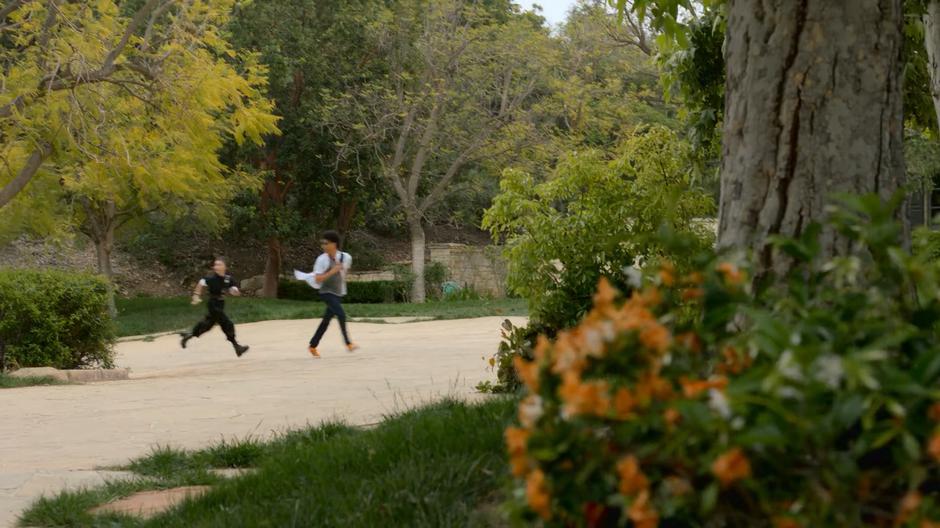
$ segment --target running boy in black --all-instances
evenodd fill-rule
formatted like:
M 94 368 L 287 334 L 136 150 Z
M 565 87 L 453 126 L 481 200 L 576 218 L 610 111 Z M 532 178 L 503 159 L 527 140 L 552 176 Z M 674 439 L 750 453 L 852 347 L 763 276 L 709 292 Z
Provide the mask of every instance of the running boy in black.
M 236 296 L 240 295 L 237 283 L 231 276 L 226 274 L 227 266 L 224 259 L 215 259 L 213 267 L 214 273 L 200 280 L 195 289 L 191 304 L 196 305 L 200 303 L 203 289 L 209 289 L 208 313 L 205 318 L 195 325 L 191 333 L 182 333 L 181 345 L 185 349 L 190 338 L 198 337 L 211 329 L 215 324 L 219 324 L 228 339 L 232 344 L 238 357 L 240 357 L 250 348 L 239 344 L 236 340 L 234 324 L 224 312 L 224 296 L 228 294 Z

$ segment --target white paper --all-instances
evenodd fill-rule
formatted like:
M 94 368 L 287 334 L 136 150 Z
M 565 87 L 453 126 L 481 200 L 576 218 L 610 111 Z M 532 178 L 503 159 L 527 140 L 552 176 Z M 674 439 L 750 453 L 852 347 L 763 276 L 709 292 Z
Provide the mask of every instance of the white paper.
M 312 273 L 305 273 L 295 269 L 294 271 L 294 275 L 297 280 L 303 281 L 310 285 L 311 287 L 315 287 L 315 275 Z

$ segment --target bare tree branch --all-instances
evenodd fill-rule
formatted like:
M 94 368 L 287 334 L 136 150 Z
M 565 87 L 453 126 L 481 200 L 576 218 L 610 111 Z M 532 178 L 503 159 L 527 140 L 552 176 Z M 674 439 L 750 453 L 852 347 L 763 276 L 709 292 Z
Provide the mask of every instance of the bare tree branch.
M 9 2 L 4 7 L 0 8 L 0 21 L 5 19 L 16 10 L 21 7 L 26 3 L 26 0 L 13 0 Z
M 23 190 L 36 174 L 46 158 L 50 155 L 52 150 L 50 144 L 43 142 L 35 149 L 16 177 L 0 190 L 0 209 L 8 203 L 21 191 Z
M 137 11 L 125 30 L 121 38 L 114 48 L 110 50 L 100 67 L 94 71 L 76 76 L 58 77 L 54 75 L 48 75 L 42 79 L 40 86 L 40 95 L 53 91 L 73 88 L 83 84 L 101 82 L 114 73 L 118 68 L 115 63 L 116 59 L 122 54 L 130 39 L 136 32 L 138 28 L 158 4 L 166 0 L 148 0 L 146 4 Z M 21 95 L 0 108 L 0 118 L 10 117 L 14 111 L 22 109 L 27 103 L 26 99 Z M 42 88 L 46 88 L 47 92 L 42 92 Z M 54 0 L 50 3 L 55 4 Z

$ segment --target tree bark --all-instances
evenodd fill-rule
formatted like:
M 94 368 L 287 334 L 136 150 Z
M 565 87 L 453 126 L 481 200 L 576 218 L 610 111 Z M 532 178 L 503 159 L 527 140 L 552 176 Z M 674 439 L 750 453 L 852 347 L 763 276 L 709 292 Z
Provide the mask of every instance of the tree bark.
M 112 317 L 117 317 L 117 312 L 115 299 L 114 278 L 112 263 L 112 256 L 114 245 L 114 237 L 116 228 L 117 212 L 115 203 L 111 200 L 101 203 L 94 203 L 86 199 L 83 203 L 86 216 L 83 232 L 91 238 L 95 246 L 96 252 L 98 273 L 104 276 L 108 282 L 108 309 Z
M 353 196 L 349 194 L 343 194 L 339 205 L 336 225 L 336 229 L 345 240 L 348 233 L 352 226 L 358 206 L 358 200 Z
M 265 180 L 261 196 L 261 212 L 269 221 L 277 219 L 269 216 L 284 205 L 292 183 L 282 178 L 277 163 L 277 155 L 276 151 L 270 151 L 264 166 L 274 169 L 274 176 Z M 274 225 L 272 233 L 268 236 L 266 262 L 264 274 L 264 283 L 261 293 L 262 297 L 277 298 L 278 284 L 281 269 L 282 257 L 282 249 L 281 238 L 277 231 L 279 226 Z
M 271 236 L 267 241 L 266 261 L 264 275 L 264 282 L 261 293 L 261 297 L 272 298 L 276 298 L 278 293 L 278 285 L 282 263 L 282 246 L 279 238 L 275 236 Z
M 938 126 L 940 126 L 940 0 L 933 0 L 927 3 L 927 11 L 923 18 L 925 43 L 928 59 L 928 68 L 930 79 L 931 93 L 936 115 L 938 120 Z
M 412 287 L 411 302 L 416 303 L 424 303 L 426 299 L 426 290 L 424 273 L 425 267 L 426 238 L 424 228 L 420 217 L 415 211 L 407 215 L 412 248 L 412 272 L 414 276 Z
M 823 220 L 826 207 L 837 193 L 876 193 L 886 199 L 902 187 L 904 179 L 901 73 L 902 0 L 774 0 L 770 1 L 730 0 L 728 6 L 726 105 L 723 139 L 719 233 L 719 247 L 753 249 L 759 258 L 758 275 L 768 271 L 787 272 L 794 263 L 771 250 L 767 238 L 773 235 L 799 236 L 811 222 Z M 822 258 L 854 251 L 846 240 L 830 230 L 821 237 Z
M 51 153 L 51 146 L 47 143 L 42 143 L 32 153 L 25 164 L 20 170 L 15 178 L 0 189 L 0 209 L 11 201 L 19 192 L 23 190 L 37 173 L 41 167 L 44 161 Z

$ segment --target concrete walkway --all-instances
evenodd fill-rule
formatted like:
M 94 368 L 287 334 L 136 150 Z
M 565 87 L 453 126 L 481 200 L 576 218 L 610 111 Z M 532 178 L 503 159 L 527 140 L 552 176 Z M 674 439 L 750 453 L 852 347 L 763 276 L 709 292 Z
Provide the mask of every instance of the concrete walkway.
M 474 397 L 474 386 L 480 381 L 494 378 L 485 361 L 499 343 L 501 317 L 465 320 L 388 324 L 351 323 L 350 331 L 362 350 L 350 354 L 342 348 L 338 327 L 332 326 L 320 348 L 324 358 L 316 360 L 307 355 L 306 344 L 318 320 L 274 321 L 237 325 L 239 340 L 252 347 L 246 355 L 238 359 L 218 329 L 180 349 L 176 336 L 164 336 L 150 342 L 132 341 L 117 345 L 117 366 L 131 368 L 131 380 L 84 385 L 40 387 L 0 390 L 0 527 L 14 526 L 16 515 L 38 497 L 68 487 L 98 483 L 117 474 L 101 471 L 147 453 L 156 444 L 196 449 L 226 438 L 269 437 L 274 433 L 339 417 L 353 424 L 375 423 L 387 414 L 445 396 Z

